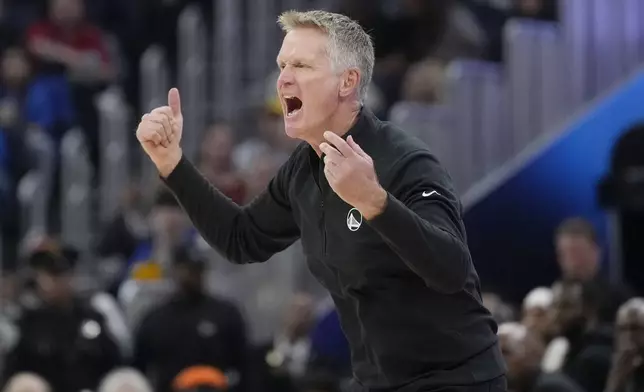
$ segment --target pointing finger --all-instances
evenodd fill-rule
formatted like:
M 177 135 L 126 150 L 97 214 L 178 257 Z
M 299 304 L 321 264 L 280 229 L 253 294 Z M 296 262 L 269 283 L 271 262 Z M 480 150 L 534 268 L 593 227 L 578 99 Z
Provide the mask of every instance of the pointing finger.
M 325 154 L 325 158 L 328 158 L 339 163 L 343 158 L 342 154 L 335 148 L 329 144 L 325 142 L 324 142 L 320 144 L 320 150 Z
M 325 139 L 337 149 L 342 155 L 346 157 L 350 157 L 356 154 L 354 150 L 348 145 L 346 141 L 339 136 L 334 133 L 328 131 L 324 133 Z

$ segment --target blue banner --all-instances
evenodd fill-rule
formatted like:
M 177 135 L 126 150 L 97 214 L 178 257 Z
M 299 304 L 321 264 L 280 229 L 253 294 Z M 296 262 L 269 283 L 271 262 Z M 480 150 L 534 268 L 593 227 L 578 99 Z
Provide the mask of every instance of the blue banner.
M 644 119 L 644 73 L 640 73 L 636 77 L 602 100 L 529 158 L 518 164 L 518 170 L 510 170 L 511 174 L 467 210 L 465 216 L 469 237 L 469 245 L 484 288 L 489 287 L 512 300 L 519 302 L 526 292 L 537 285 L 549 285 L 559 274 L 554 252 L 553 231 L 562 220 L 574 216 L 581 216 L 595 223 L 600 239 L 607 239 L 606 213 L 600 208 L 597 198 L 597 186 L 602 176 L 608 173 L 612 148 L 619 137 L 629 126 Z

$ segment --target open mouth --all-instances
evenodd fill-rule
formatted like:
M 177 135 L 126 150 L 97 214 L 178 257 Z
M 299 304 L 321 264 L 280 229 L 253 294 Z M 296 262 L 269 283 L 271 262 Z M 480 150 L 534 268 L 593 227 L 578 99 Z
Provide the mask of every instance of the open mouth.
M 299 98 L 292 96 L 287 96 L 289 97 L 285 97 L 286 109 L 286 115 L 287 117 L 291 117 L 297 114 L 302 108 L 303 103 L 302 102 Z

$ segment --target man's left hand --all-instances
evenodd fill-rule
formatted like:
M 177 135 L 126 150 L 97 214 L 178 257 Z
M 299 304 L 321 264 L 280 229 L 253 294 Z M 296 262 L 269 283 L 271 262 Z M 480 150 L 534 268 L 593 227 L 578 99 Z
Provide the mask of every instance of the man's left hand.
M 376 174 L 372 158 L 349 136 L 346 141 L 336 134 L 326 131 L 324 135 L 326 141 L 320 145 L 320 149 L 324 154 L 324 172 L 329 184 L 336 194 L 347 203 L 360 211 L 364 218 L 368 220 L 380 214 L 384 209 L 387 199 L 387 192 L 381 187 Z

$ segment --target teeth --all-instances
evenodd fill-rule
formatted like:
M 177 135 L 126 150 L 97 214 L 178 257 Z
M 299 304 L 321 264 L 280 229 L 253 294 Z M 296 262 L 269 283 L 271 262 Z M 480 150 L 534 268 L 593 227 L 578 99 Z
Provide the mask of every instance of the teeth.
M 291 117 L 298 113 L 301 109 L 297 109 L 292 111 L 288 113 L 287 112 L 287 117 Z

